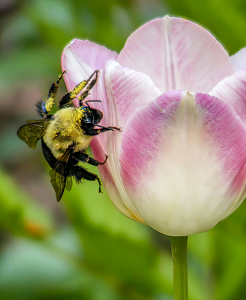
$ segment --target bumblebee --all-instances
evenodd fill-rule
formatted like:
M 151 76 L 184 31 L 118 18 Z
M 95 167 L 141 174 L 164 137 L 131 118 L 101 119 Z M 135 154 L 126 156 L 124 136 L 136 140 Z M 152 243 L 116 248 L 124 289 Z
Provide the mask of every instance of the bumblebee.
M 24 125 L 19 128 L 17 132 L 18 137 L 27 144 L 31 148 L 35 150 L 38 140 L 41 140 L 43 154 L 45 158 L 52 170 L 49 172 L 52 185 L 55 191 L 57 201 L 59 202 L 64 192 L 65 187 L 69 192 L 72 187 L 72 177 L 77 183 L 81 183 L 82 179 L 93 181 L 97 180 L 99 185 L 99 193 L 101 193 L 101 182 L 98 176 L 88 171 L 77 163 L 82 162 L 95 166 L 102 165 L 106 163 L 108 156 L 105 154 L 105 160 L 101 162 L 87 155 L 85 151 L 89 147 L 92 137 L 107 131 L 120 130 L 118 127 L 105 127 L 98 125 L 103 118 L 103 114 L 100 110 L 89 107 L 89 102 L 102 102 L 99 100 L 84 101 L 95 84 L 96 83 L 99 71 L 97 69 L 88 79 L 81 82 L 71 91 L 64 95 L 59 102 L 59 108 L 56 113 L 50 114 L 53 107 L 59 86 L 65 71 L 59 77 L 57 81 L 52 84 L 46 99 L 40 101 L 36 104 L 37 112 L 44 119 L 38 120 L 30 120 Z M 73 101 L 81 91 L 78 108 L 74 106 Z

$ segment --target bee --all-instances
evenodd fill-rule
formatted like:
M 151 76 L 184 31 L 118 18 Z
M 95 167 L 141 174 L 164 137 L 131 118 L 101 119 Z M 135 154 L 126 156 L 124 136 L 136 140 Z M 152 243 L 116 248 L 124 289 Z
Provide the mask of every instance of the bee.
M 55 102 L 56 97 L 60 82 L 66 70 L 59 76 L 57 81 L 53 83 L 49 91 L 47 98 L 40 101 L 36 104 L 37 111 L 42 120 L 30 120 L 18 129 L 17 136 L 31 148 L 35 149 L 38 141 L 41 140 L 42 152 L 51 169 L 49 173 L 51 183 L 55 191 L 58 203 L 62 197 L 65 187 L 69 192 L 72 187 L 72 177 L 78 184 L 84 179 L 91 181 L 98 181 L 99 187 L 99 193 L 101 193 L 101 182 L 98 176 L 88 171 L 77 163 L 82 162 L 95 166 L 104 165 L 109 157 L 105 154 L 105 160 L 101 162 L 87 155 L 85 151 L 89 147 L 92 137 L 104 132 L 117 130 L 121 129 L 114 126 L 104 127 L 99 124 L 103 117 L 103 113 L 99 110 L 89 106 L 89 102 L 102 102 L 99 100 L 92 100 L 84 101 L 97 81 L 99 71 L 97 69 L 88 79 L 81 82 L 71 91 L 65 94 L 61 99 L 59 103 L 59 108 L 56 113 L 50 114 Z M 74 107 L 73 100 L 81 92 L 79 99 L 79 107 Z

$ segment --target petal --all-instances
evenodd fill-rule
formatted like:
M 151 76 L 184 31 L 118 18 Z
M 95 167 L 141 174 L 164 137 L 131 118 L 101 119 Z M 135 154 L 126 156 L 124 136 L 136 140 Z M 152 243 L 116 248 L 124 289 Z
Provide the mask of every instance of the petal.
M 242 120 L 244 123 L 246 120 L 246 71 L 242 70 L 236 71 L 233 75 L 226 78 L 220 82 L 218 84 L 209 94 L 225 101 L 234 109 L 236 113 Z
M 92 74 L 95 69 L 103 69 L 108 60 L 114 60 L 117 58 L 118 54 L 107 49 L 101 46 L 99 46 L 88 41 L 74 40 L 64 49 L 62 56 L 62 70 L 67 70 L 65 76 L 65 80 L 68 90 L 70 90 L 81 81 L 88 78 Z M 105 165 L 99 167 L 99 171 L 102 176 L 103 183 L 112 201 L 122 213 L 131 219 L 144 223 L 140 215 L 136 216 L 128 209 L 122 200 L 115 185 L 115 181 L 112 175 L 110 164 L 110 158 Z M 97 83 L 91 92 L 92 94 L 89 98 L 99 99 L 102 100 L 102 105 L 98 104 L 98 109 L 108 112 L 108 104 L 105 92 L 103 70 L 101 75 L 99 72 L 99 77 Z M 94 157 L 102 162 L 105 158 L 104 154 L 105 154 L 107 148 L 105 143 L 100 144 L 97 137 L 92 138 L 91 146 Z M 113 134 L 115 134 L 109 131 L 108 135 Z M 97 108 L 97 103 L 94 104 L 95 108 Z M 110 150 L 113 146 L 111 144 Z
M 137 72 L 128 68 L 125 68 L 112 61 L 107 63 L 106 67 L 101 72 L 94 94 L 99 99 L 103 101 L 100 103 L 96 103 L 92 106 L 104 112 L 104 117 L 100 125 L 105 126 L 117 126 L 124 130 L 124 125 L 138 107 L 144 106 L 148 103 L 156 98 L 160 93 L 148 76 L 140 72 Z M 121 193 L 118 192 L 118 186 L 122 186 L 122 182 L 120 172 L 120 165 L 118 159 L 121 142 L 122 132 L 113 131 L 98 135 L 97 139 L 103 152 L 109 156 L 107 164 L 98 169 L 102 178 L 108 194 L 114 193 L 114 199 L 110 197 L 117 208 L 122 211 L 122 207 L 127 207 L 136 221 L 143 222 L 138 212 L 132 204 L 125 190 L 121 188 Z M 94 155 L 97 156 L 94 145 L 90 144 Z M 106 171 L 106 167 L 110 169 L 110 171 Z M 129 214 L 123 213 L 129 217 Z M 110 179 L 108 175 L 110 172 Z M 103 173 L 106 172 L 107 176 Z
M 122 65 L 142 72 L 150 76 L 157 87 L 163 92 L 179 89 L 205 93 L 209 92 L 219 81 L 233 73 L 233 69 L 228 54 L 222 46 L 208 31 L 196 24 L 183 19 L 167 17 L 160 19 L 156 19 L 142 26 L 128 38 L 125 46 L 119 55 L 117 61 Z
M 246 69 L 246 48 L 244 48 L 242 49 L 232 56 L 230 58 L 232 64 L 234 69 L 234 71 L 245 69 L 244 70 Z
M 122 214 L 133 220 L 137 221 L 141 223 L 145 223 L 144 222 L 140 216 L 141 215 L 136 216 L 132 213 L 124 203 L 124 202 L 121 197 L 115 183 L 114 176 L 113 178 L 110 165 L 110 161 L 108 160 L 106 164 L 98 167 L 104 187 L 107 192 L 108 195 L 112 202 Z M 93 152 L 94 158 L 100 161 L 102 161 L 105 159 L 105 155 L 97 138 L 98 137 L 94 137 L 92 140 L 91 144 L 91 148 Z
M 86 40 L 86 41 L 74 39 L 70 44 L 66 46 L 62 54 L 61 62 L 62 66 L 62 70 L 68 70 L 64 77 L 68 90 L 72 90 L 73 87 L 83 80 L 88 79 L 91 74 L 96 70 L 101 70 L 109 59 L 116 60 L 119 55 L 115 52 L 111 51 L 104 47 L 98 45 Z
M 237 208 L 245 196 L 246 158 L 246 133 L 245 126 L 228 105 L 216 98 L 208 95 L 177 91 L 173 91 L 162 95 L 147 106 L 137 111 L 127 124 L 123 133 L 120 157 L 122 180 L 124 186 L 132 202 L 145 222 L 156 230 L 169 235 L 189 235 L 210 229 L 226 216 Z
M 126 122 L 131 117 L 135 110 L 145 106 L 160 95 L 160 92 L 149 77 L 143 73 L 139 72 L 120 66 L 117 62 L 109 61 L 104 69 L 100 72 L 97 85 L 95 87 L 93 97 L 102 101 L 99 103 L 93 103 L 93 107 L 100 110 L 105 114 L 100 124 L 101 125 L 106 127 L 110 126 L 119 127 L 123 130 Z M 97 136 L 103 150 L 108 152 L 107 146 L 112 138 L 110 133 Z M 116 135 L 120 137 L 117 141 L 119 149 L 121 142 L 121 134 L 117 133 Z
M 105 157 L 104 154 L 108 154 L 108 159 L 106 164 L 99 167 L 99 172 L 101 176 L 103 184 L 107 193 L 109 197 L 113 203 L 123 214 L 129 218 L 141 223 L 145 223 L 139 213 L 131 202 L 130 198 L 128 196 L 126 190 L 122 186 L 122 182 L 120 172 L 120 166 L 118 158 L 118 154 L 119 150 L 118 148 L 119 142 L 121 138 L 121 133 L 113 131 L 115 132 L 108 132 L 103 136 L 107 136 L 106 150 L 103 150 L 102 143 L 98 141 L 101 135 L 93 139 L 91 143 L 91 148 L 94 156 L 98 161 L 103 161 Z M 121 187 L 120 192 L 119 191 L 119 186 Z
M 105 72 L 105 82 L 107 98 L 107 101 L 112 101 L 116 107 L 119 114 L 118 117 L 120 120 L 119 125 L 123 127 L 126 122 L 132 115 L 136 109 L 146 106 L 150 102 L 155 99 L 161 94 L 160 90 L 156 87 L 150 77 L 143 73 L 135 71 L 129 68 L 123 67 L 115 62 L 112 61 L 107 64 Z M 108 118 L 108 122 L 111 122 L 110 118 Z

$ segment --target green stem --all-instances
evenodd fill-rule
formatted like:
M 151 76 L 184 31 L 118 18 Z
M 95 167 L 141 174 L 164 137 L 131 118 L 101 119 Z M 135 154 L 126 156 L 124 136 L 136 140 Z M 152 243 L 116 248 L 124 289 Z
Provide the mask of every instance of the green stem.
M 187 263 L 187 245 L 188 237 L 186 236 L 182 236 L 180 237 L 170 237 L 171 239 L 171 244 L 173 263 L 173 279 L 174 299 L 177 300 L 187 300 L 188 298 L 188 284 Z

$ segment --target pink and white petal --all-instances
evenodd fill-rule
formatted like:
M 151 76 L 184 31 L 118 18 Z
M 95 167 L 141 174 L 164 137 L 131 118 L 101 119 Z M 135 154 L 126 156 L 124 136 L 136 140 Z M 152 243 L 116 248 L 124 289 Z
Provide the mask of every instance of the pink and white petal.
M 207 131 L 210 137 L 211 144 L 215 145 L 217 150 L 217 156 L 223 165 L 223 172 L 226 182 L 230 183 L 230 188 L 227 192 L 229 207 L 223 218 L 228 217 L 228 212 L 232 213 L 242 202 L 246 195 L 245 181 L 246 179 L 246 155 L 245 151 L 246 143 L 246 129 L 245 124 L 228 104 L 223 101 L 218 101 L 218 98 L 208 96 L 210 95 L 196 94 L 196 101 L 198 108 L 204 110 L 204 118 Z
M 62 70 L 68 70 L 64 77 L 68 90 L 70 90 L 76 85 L 83 80 L 87 80 L 95 70 L 99 70 L 103 68 L 108 60 L 117 60 L 118 54 L 102 46 L 98 45 L 86 40 L 85 41 L 76 39 L 74 39 L 71 43 L 66 46 L 62 54 L 61 62 L 62 66 Z
M 151 97 L 151 93 L 145 88 L 150 86 L 150 91 L 154 91 L 159 94 L 158 90 L 154 86 L 151 80 L 146 75 L 124 68 L 112 62 L 108 62 L 106 68 L 101 71 L 97 86 L 94 95 L 98 95 L 102 101 L 101 103 L 93 103 L 93 107 L 99 109 L 105 114 L 100 125 L 107 127 L 109 126 L 120 127 L 123 131 L 124 125 L 123 120 L 128 111 L 124 111 L 122 115 L 118 106 L 122 104 L 118 100 L 123 100 L 127 102 L 129 109 L 128 115 L 132 114 L 133 106 L 126 98 L 125 100 L 123 96 L 129 97 L 133 100 L 132 93 L 138 98 L 138 94 L 146 97 L 142 102 L 149 100 L 147 97 Z M 102 178 L 112 178 L 104 182 L 107 192 L 110 196 L 113 192 L 115 196 L 115 201 L 111 198 L 116 207 L 120 206 L 119 210 L 123 211 L 125 206 L 128 210 L 128 215 L 124 211 L 125 215 L 138 221 L 143 222 L 142 218 L 127 195 L 126 190 L 122 186 L 122 181 L 120 172 L 119 153 L 121 145 L 122 132 L 117 131 L 115 130 L 96 136 L 101 148 L 101 153 L 104 153 L 108 155 L 107 164 L 98 168 Z M 124 93 L 123 89 L 118 89 L 116 93 L 114 90 L 118 88 L 120 84 L 123 84 L 128 91 L 128 96 Z M 94 155 L 96 158 L 98 154 L 95 146 L 92 142 L 91 147 Z M 126 84 L 126 83 L 132 85 L 130 90 Z M 122 187 L 119 194 L 118 187 Z M 144 86 L 141 85 L 141 80 L 143 81 Z M 129 76 L 130 80 L 126 81 Z M 130 211 L 131 216 L 128 216 Z M 137 76 L 133 76 L 134 73 Z M 101 87 L 101 90 L 97 87 Z M 134 82 L 136 87 L 134 87 Z
M 230 57 L 230 59 L 234 69 L 234 71 L 241 70 L 246 70 L 246 47 L 240 50 L 235 54 Z
M 129 68 L 123 67 L 116 62 L 111 61 L 106 65 L 105 78 L 105 82 L 107 97 L 108 101 L 113 101 L 115 106 L 118 112 L 118 119 L 120 116 L 120 127 L 124 128 L 124 126 L 127 121 L 132 115 L 136 109 L 146 106 L 150 102 L 157 98 L 161 93 L 159 89 L 155 85 L 149 76 L 141 72 L 138 72 Z M 112 122 L 109 119 L 108 122 Z
M 160 91 L 155 86 L 151 79 L 143 73 L 132 70 L 121 66 L 117 63 L 113 61 L 109 61 L 104 69 L 100 72 L 97 85 L 96 84 L 94 93 L 95 99 L 99 99 L 103 102 L 97 103 L 93 103 L 93 107 L 100 110 L 105 114 L 100 124 L 101 125 L 106 127 L 110 126 L 119 127 L 123 132 L 126 121 L 131 117 L 135 110 L 144 106 L 155 99 L 160 95 Z M 108 146 L 113 137 L 113 133 L 107 132 L 107 134 L 98 135 L 98 139 L 105 153 L 109 153 Z M 117 148 L 120 148 L 122 134 L 116 131 L 115 143 L 118 143 Z
M 121 123 L 120 119 L 119 112 L 113 98 L 111 97 L 107 97 L 107 93 L 105 85 L 105 69 L 102 69 L 99 74 L 97 82 L 93 89 L 93 99 L 102 101 L 89 104 L 94 108 L 100 110 L 103 114 L 103 118 L 100 123 L 101 126 L 108 127 L 121 127 Z M 121 132 L 117 131 L 118 132 L 108 131 L 108 132 L 98 135 L 97 138 L 101 146 L 101 147 L 105 154 L 109 155 L 108 145 L 112 143 L 112 139 L 114 139 L 114 142 L 120 145 L 121 139 Z
M 102 69 L 108 60 L 117 58 L 117 53 L 110 51 L 105 48 L 86 41 L 75 40 L 66 47 L 62 55 L 62 69 L 67 70 L 67 74 L 65 76 L 65 80 L 69 91 L 70 90 L 81 81 L 88 78 L 95 69 Z M 104 154 L 110 152 L 111 154 L 106 164 L 99 167 L 99 171 L 102 175 L 104 184 L 108 193 L 112 198 L 115 205 L 124 215 L 139 222 L 144 223 L 137 211 L 135 216 L 133 213 L 134 209 L 130 210 L 126 207 L 119 194 L 115 185 L 115 181 L 112 175 L 110 164 L 116 147 L 115 148 L 116 143 L 112 143 L 113 139 L 109 136 L 116 133 L 109 131 L 107 135 L 101 135 L 91 141 L 91 148 L 96 159 L 102 162 L 105 158 Z M 95 99 L 100 99 L 102 103 L 94 103 L 94 107 L 106 112 L 117 113 L 113 110 L 107 108 L 114 103 L 109 103 L 106 98 L 103 71 L 99 74 L 98 82 L 93 89 L 93 93 L 92 97 Z M 105 142 L 99 143 L 98 138 L 104 141 L 104 137 L 108 137 Z M 106 118 L 102 120 L 105 122 L 111 118 Z M 117 126 L 116 122 L 115 124 L 111 124 L 111 126 Z M 108 147 L 105 146 L 109 143 Z M 109 124 L 104 126 L 110 126 Z
M 244 123 L 246 122 L 246 70 L 240 70 L 236 72 L 231 76 L 227 77 L 220 82 L 218 84 L 209 94 L 225 101 L 234 109 L 237 115 L 241 118 Z
M 121 170 L 123 187 L 127 190 L 129 197 L 143 219 L 148 225 L 165 234 L 177 236 L 188 235 L 204 231 L 213 227 L 229 213 L 236 209 L 245 195 L 244 186 L 246 176 L 245 169 L 246 155 L 245 151 L 246 143 L 246 131 L 243 124 L 230 107 L 218 99 L 207 95 L 178 91 L 173 91 L 162 95 L 152 103 L 136 112 L 126 125 L 123 135 L 120 156 Z M 117 186 L 120 194 L 121 194 L 121 187 Z
M 109 161 L 106 161 L 108 162 L 104 165 L 98 167 L 101 177 L 103 185 L 108 195 L 112 202 L 122 214 L 133 220 L 137 221 L 141 223 L 145 223 L 144 222 L 140 216 L 134 216 L 131 211 L 127 208 L 122 199 L 115 184 L 114 178 L 112 174 Z M 98 141 L 97 137 L 93 137 L 91 144 L 91 147 L 93 152 L 94 158 L 100 161 L 104 161 L 105 157 L 104 151 L 101 147 L 100 143 Z
M 99 167 L 99 171 L 105 188 L 113 203 L 123 214 L 132 219 L 139 222 L 144 223 L 144 222 L 136 209 L 127 202 L 128 199 L 126 191 L 119 193 L 117 186 L 121 185 L 120 165 L 118 159 L 119 151 L 121 142 L 122 132 L 116 131 L 109 131 L 99 135 L 95 138 L 92 138 L 91 147 L 94 157 L 100 161 L 104 160 L 104 154 L 108 155 L 108 159 L 105 165 Z M 107 127 L 109 126 L 120 127 L 121 125 L 120 117 L 116 102 L 111 93 L 111 88 L 106 88 L 106 85 L 110 79 L 111 73 L 110 69 L 115 67 L 115 65 L 109 62 L 106 69 L 101 70 L 98 79 L 98 81 L 94 88 L 94 95 L 95 99 L 99 99 L 103 102 L 93 103 L 93 107 L 100 110 L 104 113 L 104 117 L 100 123 L 100 125 Z M 122 196 L 122 195 L 124 195 L 124 202 Z
M 232 74 L 233 70 L 228 54 L 222 46 L 207 30 L 192 22 L 178 18 L 171 18 L 167 16 L 161 19 L 156 19 L 142 26 L 129 37 L 117 60 L 122 65 L 140 71 L 150 76 L 150 77 L 162 93 L 170 90 L 179 89 L 207 93 L 223 78 Z
M 103 161 L 104 153 L 108 155 L 108 159 L 106 164 L 99 167 L 99 171 L 106 191 L 114 205 L 126 216 L 132 219 L 141 223 L 145 223 L 141 216 L 132 203 L 128 196 L 126 191 L 123 186 L 120 171 L 120 164 L 118 159 L 119 153 L 119 146 L 121 138 L 121 132 L 109 132 L 105 135 L 107 143 L 106 146 L 106 151 L 103 149 L 101 140 L 99 143 L 99 138 L 102 139 L 102 134 L 92 140 L 91 147 L 94 157 L 100 161 Z M 120 187 L 120 193 L 118 188 L 118 187 Z

